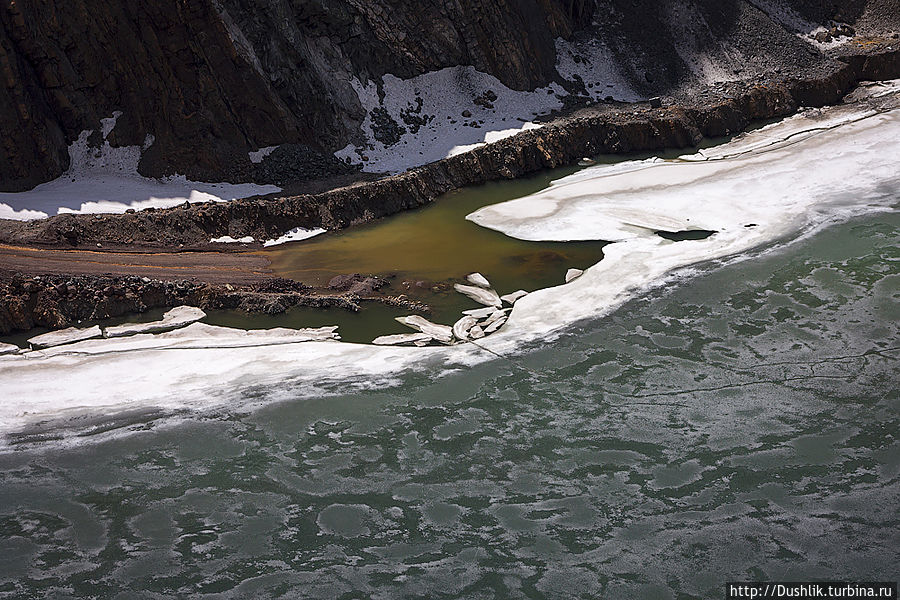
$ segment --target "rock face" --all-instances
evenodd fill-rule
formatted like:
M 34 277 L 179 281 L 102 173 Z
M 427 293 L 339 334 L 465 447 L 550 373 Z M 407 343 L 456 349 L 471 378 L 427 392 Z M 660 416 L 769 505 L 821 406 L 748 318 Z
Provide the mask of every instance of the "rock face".
M 139 167 L 141 174 L 157 176 L 178 172 L 197 179 L 236 180 L 253 178 L 257 170 L 246 152 L 281 144 L 295 144 L 295 156 L 270 157 L 288 164 L 320 159 L 346 144 L 364 115 L 348 81 L 352 77 L 365 82 L 389 73 L 407 77 L 446 66 L 469 64 L 493 74 L 510 87 L 525 89 L 554 78 L 554 37 L 568 35 L 591 20 L 593 3 L 586 0 L 525 0 L 487 4 L 476 0 L 451 2 L 324 0 L 293 2 L 285 0 L 220 0 L 108 2 L 97 0 L 50 0 L 43 2 L 4 2 L 0 8 L 0 128 L 5 134 L 0 146 L 0 190 L 19 191 L 62 174 L 69 165 L 68 147 L 84 130 L 95 130 L 95 144 L 101 143 L 102 120 L 119 110 L 122 114 L 108 140 L 112 146 L 145 146 Z
M 576 42 L 599 43 L 608 48 L 610 64 L 599 67 L 620 73 L 636 91 L 650 95 L 674 92 L 691 80 L 710 76 L 695 59 L 698 55 L 714 56 L 725 70 L 714 78 L 753 80 L 760 71 L 815 63 L 820 57 L 798 38 L 793 23 L 825 24 L 838 31 L 866 35 L 900 29 L 896 0 L 773 0 L 762 3 L 751 0 L 640 0 L 453 0 L 218 0 L 115 2 L 96 0 L 18 1 L 0 4 L 0 184 L 0 191 L 22 190 L 61 175 L 71 163 L 68 148 L 84 131 L 94 131 L 88 141 L 98 148 L 104 140 L 102 120 L 122 112 L 106 139 L 112 147 L 132 146 L 142 150 L 138 171 L 150 177 L 180 172 L 194 179 L 275 182 L 338 173 L 348 168 L 331 154 L 360 138 L 366 112 L 351 82 L 383 84 L 386 74 L 405 79 L 453 66 L 471 66 L 515 90 L 531 90 L 555 81 L 576 96 L 603 83 L 562 76 L 557 40 L 574 38 L 576 44 L 566 60 L 587 64 Z M 256 162 L 247 153 L 281 146 Z M 483 89 L 476 102 L 493 106 Z

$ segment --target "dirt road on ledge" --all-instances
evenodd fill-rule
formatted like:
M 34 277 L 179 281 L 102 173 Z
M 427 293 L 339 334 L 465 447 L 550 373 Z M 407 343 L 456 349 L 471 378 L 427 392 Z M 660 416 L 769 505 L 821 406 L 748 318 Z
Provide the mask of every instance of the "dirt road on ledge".
M 138 276 L 166 280 L 197 280 L 213 284 L 248 284 L 270 278 L 269 262 L 263 255 L 252 253 L 187 252 L 140 252 L 46 249 L 0 244 L 0 271 L 4 270 L 35 275 L 49 274 Z

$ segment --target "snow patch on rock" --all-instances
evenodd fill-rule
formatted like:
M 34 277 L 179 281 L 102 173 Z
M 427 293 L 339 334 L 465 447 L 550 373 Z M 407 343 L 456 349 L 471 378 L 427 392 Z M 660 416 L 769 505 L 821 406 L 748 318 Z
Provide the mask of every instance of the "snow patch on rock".
M 88 141 L 94 131 L 84 130 L 69 147 L 70 167 L 62 176 L 24 192 L 0 193 L 0 218 L 28 220 L 66 213 L 123 213 L 128 209 L 168 208 L 189 202 L 193 203 L 213 201 L 221 202 L 254 195 L 280 192 L 281 188 L 270 185 L 194 182 L 180 175 L 157 179 L 142 177 L 137 171 L 142 151 L 150 147 L 155 139 L 149 134 L 142 146 L 113 147 L 106 138 L 114 129 L 121 112 L 116 110 L 112 116 L 101 120 L 102 146 L 93 148 Z
M 290 230 L 281 236 L 272 240 L 268 240 L 263 243 L 263 247 L 269 247 L 279 245 L 286 243 L 305 240 L 327 232 L 326 230 L 321 228 L 307 229 L 299 227 Z
M 609 97 L 617 101 L 634 102 L 647 99 L 634 90 L 619 68 L 614 55 L 601 39 L 594 38 L 566 40 L 559 38 L 556 42 L 557 63 L 556 70 L 566 80 L 575 82 L 579 81 L 583 82 L 587 94 L 595 101 L 603 100 Z
M 261 163 L 264 159 L 277 149 L 279 146 L 270 146 L 258 149 L 257 151 L 248 152 L 249 160 L 250 158 L 251 163 L 257 164 Z
M 397 172 L 438 160 L 514 134 L 527 128 L 534 128 L 534 118 L 562 107 L 561 97 L 567 94 L 557 83 L 532 91 L 516 91 L 506 87 L 494 76 L 481 72 L 470 66 L 446 68 L 404 80 L 387 73 L 380 83 L 372 81 L 365 84 L 355 79 L 350 82 L 367 114 L 362 127 L 368 143 L 358 147 L 350 145 L 334 154 L 337 158 L 363 165 L 363 170 L 369 172 Z
M 209 243 L 251 243 L 255 241 L 254 237 L 250 236 L 246 236 L 241 238 L 234 238 L 228 235 L 217 238 L 211 238 Z

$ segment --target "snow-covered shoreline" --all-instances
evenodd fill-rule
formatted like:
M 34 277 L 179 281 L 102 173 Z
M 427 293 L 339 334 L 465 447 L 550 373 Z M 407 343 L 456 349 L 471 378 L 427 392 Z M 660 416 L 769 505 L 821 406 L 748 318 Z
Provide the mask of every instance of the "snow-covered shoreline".
M 267 345 L 264 334 L 231 329 L 204 337 L 198 327 L 160 336 L 136 336 L 124 339 L 88 341 L 27 354 L 0 357 L 0 385 L 14 401 L 0 406 L 0 431 L 16 431 L 39 419 L 56 418 L 72 408 L 106 410 L 151 406 L 172 409 L 210 406 L 239 399 L 247 388 L 278 390 L 280 384 L 307 382 L 311 386 L 384 385 L 408 369 L 432 369 L 439 373 L 512 353 L 531 341 L 546 340 L 577 321 L 607 314 L 630 298 L 697 263 L 745 257 L 754 249 L 806 235 L 826 224 L 869 212 L 891 210 L 893 192 L 900 188 L 900 112 L 897 108 L 898 84 L 890 88 L 893 110 L 876 111 L 865 102 L 808 113 L 751 133 L 698 156 L 582 171 L 533 196 L 489 207 L 471 215 L 472 221 L 524 239 L 612 239 L 603 260 L 566 285 L 536 291 L 518 300 L 504 328 L 478 343 L 426 348 L 384 347 L 338 342 L 310 342 Z M 673 242 L 654 235 L 654 229 L 674 230 L 702 227 L 716 233 L 703 240 Z

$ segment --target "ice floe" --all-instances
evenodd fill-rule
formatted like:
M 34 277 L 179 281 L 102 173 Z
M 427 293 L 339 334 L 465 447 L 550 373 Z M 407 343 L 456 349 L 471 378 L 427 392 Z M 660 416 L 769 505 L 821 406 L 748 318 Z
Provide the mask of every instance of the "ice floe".
M 187 306 L 180 306 L 167 311 L 161 320 L 147 323 L 128 323 L 118 326 L 107 327 L 103 331 L 104 337 L 109 338 L 122 337 L 145 333 L 157 333 L 174 330 L 189 325 L 206 317 L 206 313 L 199 308 Z
M 523 290 L 518 290 L 518 291 L 508 294 L 501 296 L 501 300 L 506 303 L 510 305 L 515 305 L 516 301 L 528 294 L 528 292 Z
M 471 283 L 480 287 L 487 288 L 491 287 L 490 283 L 482 274 L 475 272 L 467 275 L 466 279 Z
M 447 344 L 453 340 L 453 332 L 451 327 L 433 323 L 418 315 L 410 315 L 412 316 L 397 317 L 396 320 L 402 324 L 417 330 L 430 337 Z
M 469 336 L 469 332 L 478 322 L 476 318 L 467 314 L 455 322 L 452 328 L 453 335 L 460 340 L 466 340 Z
M 102 336 L 102 332 L 98 325 L 87 328 L 82 328 L 72 327 L 36 336 L 28 339 L 28 343 L 35 348 L 46 348 L 63 345 L 100 337 Z
M 454 284 L 454 289 L 478 302 L 487 306 L 493 306 L 500 307 L 502 302 L 498 294 L 493 290 L 475 286 L 471 286 L 460 284 Z
M 580 269 L 571 268 L 566 271 L 565 277 L 565 282 L 568 283 L 577 278 L 581 276 L 585 272 Z
M 403 334 L 380 336 L 373 340 L 372 344 L 381 346 L 398 345 L 424 345 L 428 343 L 433 339 L 430 335 L 423 333 L 413 333 L 409 334 Z

